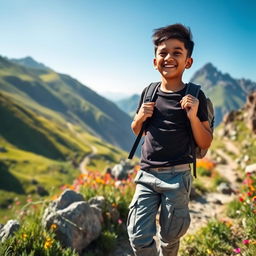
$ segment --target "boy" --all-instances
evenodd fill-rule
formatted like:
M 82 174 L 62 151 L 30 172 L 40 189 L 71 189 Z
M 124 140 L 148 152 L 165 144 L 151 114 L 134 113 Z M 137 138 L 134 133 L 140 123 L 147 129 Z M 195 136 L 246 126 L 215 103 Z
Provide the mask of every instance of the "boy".
M 182 82 L 182 76 L 185 69 L 189 69 L 193 63 L 192 54 L 194 44 L 190 30 L 181 24 L 176 24 L 156 29 L 153 35 L 153 40 L 155 47 L 154 67 L 161 73 L 161 82 L 156 93 L 157 97 L 155 102 L 143 103 L 144 90 L 134 119 L 131 125 L 133 131 L 137 136 L 145 119 L 150 118 L 144 134 L 144 140 L 141 157 L 141 169 L 135 178 L 136 190 L 130 206 L 127 222 L 127 229 L 131 245 L 136 256 L 177 256 L 180 237 L 186 233 L 190 223 L 188 204 L 192 180 L 189 164 L 193 162 L 190 151 L 191 137 L 189 132 L 191 128 L 195 140 L 198 146 L 203 149 L 210 147 L 212 136 L 208 119 L 206 100 L 204 93 L 200 91 L 198 99 L 190 95 L 185 95 L 187 85 Z M 158 251 L 153 237 L 156 233 L 156 215 L 160 206 L 160 213 L 159 221 L 160 227 L 159 237 L 161 243 Z

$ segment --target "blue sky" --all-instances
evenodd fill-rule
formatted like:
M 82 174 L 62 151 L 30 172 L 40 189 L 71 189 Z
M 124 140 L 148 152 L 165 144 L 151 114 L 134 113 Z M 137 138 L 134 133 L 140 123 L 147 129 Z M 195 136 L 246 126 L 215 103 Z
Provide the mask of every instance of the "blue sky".
M 100 93 L 108 91 L 123 93 L 139 93 L 149 83 L 160 79 L 158 72 L 152 67 L 153 51 L 151 37 L 153 29 L 178 22 L 190 27 L 194 36 L 195 48 L 193 55 L 194 61 L 193 68 L 184 72 L 184 82 L 187 82 L 196 71 L 208 62 L 212 62 L 218 69 L 236 78 L 246 78 L 256 81 L 256 21 L 255 17 L 256 9 L 256 0 L 217 0 L 213 1 L 193 0 L 188 1 L 168 0 L 136 0 L 125 1 L 119 0 L 71 0 L 0 0 L 0 29 L 1 33 L 0 46 L 0 55 L 12 58 L 19 58 L 30 56 L 59 72 L 68 74 Z

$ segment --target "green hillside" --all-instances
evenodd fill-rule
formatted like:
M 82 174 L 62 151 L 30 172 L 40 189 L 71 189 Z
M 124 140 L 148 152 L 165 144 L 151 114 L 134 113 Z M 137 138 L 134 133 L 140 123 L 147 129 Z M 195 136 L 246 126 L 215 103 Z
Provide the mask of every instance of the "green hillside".
M 125 150 L 129 149 L 133 136 L 130 128 L 131 118 L 117 107 L 114 103 L 110 102 L 76 80 L 67 75 L 57 73 L 51 70 L 34 68 L 28 67 L 14 63 L 4 58 L 0 57 L 0 90 L 6 92 L 8 96 L 12 98 L 14 102 L 18 101 L 34 112 L 38 114 L 42 115 L 48 119 L 56 120 L 62 118 L 70 122 L 81 126 L 89 132 L 103 139 L 108 142 Z

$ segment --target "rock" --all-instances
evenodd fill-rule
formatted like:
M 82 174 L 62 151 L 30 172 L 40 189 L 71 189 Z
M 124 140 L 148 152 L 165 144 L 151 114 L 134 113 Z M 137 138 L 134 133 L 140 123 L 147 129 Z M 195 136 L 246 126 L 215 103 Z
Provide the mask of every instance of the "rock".
M 249 155 L 245 155 L 243 159 L 244 162 L 248 162 L 250 159 Z
M 63 209 L 67 207 L 71 204 L 75 202 L 84 201 L 85 201 L 83 196 L 80 194 L 75 192 L 75 191 L 67 189 L 61 194 L 59 198 L 52 202 L 55 204 L 56 204 L 56 209 Z
M 14 202 L 14 199 L 12 198 L 8 198 L 4 199 L 1 203 L 0 201 L 0 208 L 5 209 Z
M 248 114 L 247 119 L 247 126 L 251 129 L 254 134 L 256 134 L 256 92 L 252 92 L 247 98 L 246 106 L 245 107 L 247 111 Z
M 232 123 L 235 119 L 237 114 L 237 111 L 233 110 L 228 113 L 224 115 L 223 120 L 224 124 Z
M 45 211 L 43 217 L 42 222 L 44 227 L 49 229 L 52 227 L 52 223 L 56 225 L 56 229 L 53 230 L 56 234 L 56 238 L 66 247 L 70 247 L 80 253 L 94 240 L 100 236 L 102 228 L 102 213 L 100 209 L 94 205 L 90 205 L 89 203 L 85 201 L 82 195 L 75 192 L 71 190 L 65 190 L 61 196 L 57 200 L 53 201 Z
M 3 153 L 9 152 L 8 151 L 5 147 L 1 146 L 0 147 L 0 152 Z
M 216 159 L 216 162 L 219 164 L 226 164 L 226 160 L 220 156 L 219 155 Z
M 8 238 L 14 234 L 15 232 L 19 230 L 20 226 L 19 222 L 16 220 L 9 220 L 0 230 L 0 241 L 3 242 Z
M 94 205 L 100 209 L 103 210 L 106 208 L 106 199 L 102 196 L 97 196 L 92 198 L 88 201 L 90 205 Z
M 36 185 L 38 184 L 38 181 L 36 179 L 32 179 L 31 182 L 31 184 Z
M 128 178 L 129 173 L 133 171 L 133 166 L 127 161 L 121 161 L 120 164 L 115 165 L 112 169 L 111 171 L 111 175 L 115 178 L 119 180 L 126 179 Z
M 229 185 L 229 184 L 223 182 L 217 187 L 217 191 L 224 194 L 231 194 L 233 191 Z
M 247 173 L 255 173 L 256 171 L 256 163 L 254 164 L 253 164 L 246 166 L 245 171 Z
M 113 223 L 116 223 L 120 217 L 120 214 L 117 208 L 112 206 L 111 204 L 107 202 L 105 198 L 102 196 L 97 196 L 95 197 L 94 197 L 89 200 L 89 204 L 98 208 L 102 210 L 102 212 L 106 212 L 110 219 Z
M 36 191 L 38 195 L 43 196 L 48 196 L 49 194 L 49 193 L 43 186 L 39 185 L 36 187 Z
M 218 199 L 216 199 L 212 202 L 215 204 L 219 205 L 223 205 L 222 201 Z

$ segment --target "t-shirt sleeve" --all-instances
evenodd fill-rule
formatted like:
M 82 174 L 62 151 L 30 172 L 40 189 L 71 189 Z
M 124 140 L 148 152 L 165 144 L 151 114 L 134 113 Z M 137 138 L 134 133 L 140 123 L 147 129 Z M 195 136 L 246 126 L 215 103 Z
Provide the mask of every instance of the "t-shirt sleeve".
M 203 91 L 201 90 L 200 90 L 198 98 L 199 100 L 199 106 L 197 115 L 201 122 L 208 121 L 208 115 L 207 104 L 207 100 L 205 95 Z
M 143 102 L 144 97 L 146 89 L 147 88 L 145 88 L 142 93 L 140 99 L 138 106 L 136 110 L 136 113 L 138 113 L 141 106 Z

